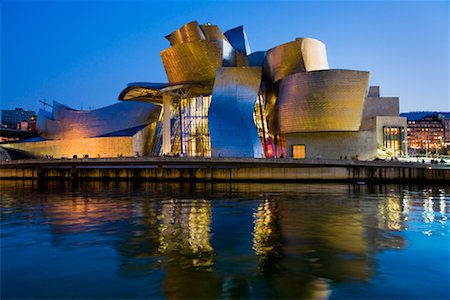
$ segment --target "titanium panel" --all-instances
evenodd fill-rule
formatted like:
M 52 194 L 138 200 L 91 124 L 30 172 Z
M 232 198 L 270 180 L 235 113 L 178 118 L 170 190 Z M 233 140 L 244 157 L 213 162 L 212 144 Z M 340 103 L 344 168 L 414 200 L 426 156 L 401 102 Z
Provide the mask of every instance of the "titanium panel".
M 347 70 L 325 70 L 323 71 L 317 71 L 297 73 L 286 77 L 280 81 L 278 98 L 276 106 L 276 118 L 279 128 L 279 133 L 313 132 L 326 131 L 357 131 L 361 123 L 364 101 L 370 72 Z
M 233 52 L 234 54 L 235 60 L 231 66 L 239 67 L 243 67 L 248 66 L 248 59 L 246 55 L 237 51 L 236 52 L 233 48 Z
M 248 65 L 254 67 L 263 67 L 266 54 L 266 51 L 258 51 L 256 52 L 251 53 L 253 54 L 248 55 Z
M 41 109 L 39 109 L 36 122 L 36 130 L 39 136 L 44 137 L 44 138 L 47 136 L 51 136 L 51 132 L 56 131 L 57 125 L 56 125 L 54 120 L 53 119 L 52 113 L 49 112 Z
M 221 40 L 222 46 L 222 66 L 225 67 L 231 67 L 242 66 L 242 64 L 245 64 L 245 67 L 247 61 L 246 56 L 236 51 L 235 50 L 227 40 Z
M 228 40 L 217 25 L 203 24 L 205 25 L 201 25 L 201 28 L 207 40 Z
M 250 47 L 248 41 L 247 36 L 243 28 L 243 26 L 239 26 L 239 27 L 234 28 L 227 31 L 224 34 L 234 49 L 239 52 L 243 54 L 248 55 L 251 53 Z
M 197 21 L 193 21 L 191 22 L 186 24 L 181 27 L 177 30 L 173 32 L 165 37 L 173 46 L 178 45 L 184 43 L 202 40 L 205 40 L 206 38 L 204 34 Z
M 50 119 L 48 112 L 39 111 L 37 125 L 37 131 L 40 136 L 47 139 L 71 139 L 95 137 L 118 131 L 143 125 L 158 121 L 161 110 L 161 106 L 149 103 L 130 101 L 119 103 L 95 110 L 83 111 L 75 110 L 67 107 L 57 102 L 53 103 L 53 113 Z
M 255 67 L 234 67 L 232 68 L 221 68 L 217 70 L 209 113 L 209 126 L 211 142 L 211 153 L 213 157 L 264 157 L 264 152 L 262 146 L 253 117 L 254 110 L 258 95 L 261 82 L 261 68 Z
M 306 71 L 324 70 L 329 69 L 327 58 L 326 48 L 325 44 L 318 40 L 310 38 L 301 38 L 296 40 L 299 41 L 301 45 L 302 56 Z
M 303 61 L 300 42 L 294 41 L 276 47 L 271 49 L 267 52 L 266 59 L 264 65 L 264 70 L 265 74 L 269 77 L 272 82 L 275 82 L 289 75 L 297 73 L 306 71 Z
M 225 59 L 230 59 L 232 48 L 227 49 L 224 45 L 224 41 L 210 41 L 206 40 L 180 44 L 169 48 L 161 52 L 161 57 L 169 82 L 203 82 L 213 84 L 215 75 L 216 69 L 222 66 L 222 61 Z
M 310 38 L 299 38 L 294 41 L 284 44 L 271 49 L 267 52 L 264 68 L 265 74 L 274 82 L 282 79 L 285 77 L 296 73 L 308 71 L 323 70 L 329 69 L 326 52 L 325 44 L 318 40 Z
M 129 86 L 121 92 L 119 96 L 119 100 L 132 100 L 152 103 L 162 105 L 162 93 L 158 90 L 140 86 Z
M 149 102 L 155 104 L 163 105 L 163 93 L 169 93 L 173 94 L 188 93 L 190 96 L 195 95 L 211 94 L 211 87 L 206 86 L 202 83 L 185 82 L 181 83 L 158 83 L 138 82 L 135 83 L 129 83 L 125 89 L 119 94 L 118 100 L 132 100 L 145 102 Z

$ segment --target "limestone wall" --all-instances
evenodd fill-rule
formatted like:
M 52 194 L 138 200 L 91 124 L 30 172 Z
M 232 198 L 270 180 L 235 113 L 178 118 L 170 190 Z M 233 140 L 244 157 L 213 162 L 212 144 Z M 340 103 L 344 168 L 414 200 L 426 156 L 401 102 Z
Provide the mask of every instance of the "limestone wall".
M 47 155 L 51 155 L 55 158 L 67 157 L 71 158 L 74 154 L 81 158 L 86 154 L 90 157 L 117 157 L 121 155 L 126 156 L 134 156 L 132 144 L 133 140 L 131 136 L 126 136 L 122 137 L 110 137 L 88 138 L 69 140 L 49 140 L 37 142 L 28 142 L 4 144 L 1 146 L 7 149 L 14 149 L 26 152 L 38 157 L 42 157 Z
M 309 133 L 302 133 L 286 134 L 286 149 L 287 157 L 292 157 L 292 147 L 297 144 L 306 146 L 306 159 L 312 159 L 318 158 L 327 159 L 339 159 L 346 156 L 349 160 L 357 155 L 360 160 L 371 160 L 375 158 L 377 154 L 377 143 L 375 131 L 360 131 L 356 132 L 331 132 Z

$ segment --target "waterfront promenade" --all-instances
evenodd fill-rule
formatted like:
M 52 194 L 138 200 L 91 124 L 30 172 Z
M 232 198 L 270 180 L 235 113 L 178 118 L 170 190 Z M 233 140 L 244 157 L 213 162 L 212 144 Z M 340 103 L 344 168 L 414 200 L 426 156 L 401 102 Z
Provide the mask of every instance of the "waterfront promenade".
M 90 158 L 68 159 L 41 159 L 9 161 L 0 163 L 0 179 L 50 179 L 85 180 L 149 180 L 208 181 L 284 181 L 288 182 L 305 181 L 317 181 L 394 182 L 450 182 L 450 166 L 446 164 L 437 164 L 410 162 L 388 161 L 361 161 L 316 159 L 312 160 L 274 159 L 226 158 L 141 157 L 136 158 Z

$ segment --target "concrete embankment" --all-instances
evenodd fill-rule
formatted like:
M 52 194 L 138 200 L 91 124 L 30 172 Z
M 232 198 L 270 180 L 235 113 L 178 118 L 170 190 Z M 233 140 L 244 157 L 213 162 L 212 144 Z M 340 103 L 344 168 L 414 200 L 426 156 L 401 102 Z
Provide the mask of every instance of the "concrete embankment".
M 83 159 L 35 160 L 24 160 L 4 162 L 0 163 L 0 179 L 40 179 L 47 180 L 56 179 L 79 180 L 142 180 L 153 181 L 157 180 L 202 181 L 283 181 L 287 182 L 304 181 L 357 181 L 378 182 L 382 181 L 401 182 L 450 182 L 450 165 L 444 165 L 379 161 L 368 162 L 360 161 L 324 160 L 261 159 L 199 158 L 156 157 L 154 158 Z

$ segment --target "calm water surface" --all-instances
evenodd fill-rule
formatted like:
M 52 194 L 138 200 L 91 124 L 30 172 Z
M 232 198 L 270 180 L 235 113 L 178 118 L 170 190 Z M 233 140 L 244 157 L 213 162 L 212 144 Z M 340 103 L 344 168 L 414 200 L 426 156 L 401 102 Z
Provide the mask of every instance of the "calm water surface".
M 1 299 L 40 299 L 195 298 L 228 299 L 306 298 L 311 299 L 449 299 L 449 242 L 450 190 L 448 186 L 367 185 L 339 184 L 249 184 L 101 183 L 48 183 L 41 185 L 32 181 L 1 181 Z

